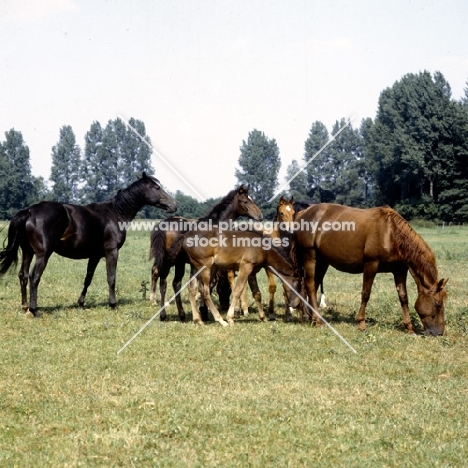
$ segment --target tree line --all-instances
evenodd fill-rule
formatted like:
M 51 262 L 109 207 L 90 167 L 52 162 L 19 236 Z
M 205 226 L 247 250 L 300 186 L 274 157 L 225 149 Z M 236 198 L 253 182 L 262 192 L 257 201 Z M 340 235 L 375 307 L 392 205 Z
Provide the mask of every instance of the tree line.
M 330 133 L 322 121 L 313 122 L 304 144 L 304 155 L 288 165 L 286 180 L 294 177 L 280 195 L 294 196 L 295 200 L 338 203 L 358 207 L 390 205 L 408 219 L 418 218 L 459 223 L 468 222 L 468 85 L 461 100 L 453 100 L 450 86 L 440 72 L 425 72 L 407 74 L 380 94 L 376 117 L 363 119 L 358 128 L 354 128 L 343 118 L 335 122 Z M 59 140 L 52 148 L 52 164 L 49 182 L 31 174 L 29 151 L 20 132 L 13 129 L 5 133 L 5 141 L 0 143 L 0 219 L 10 219 L 17 210 L 42 199 L 54 200 L 66 203 L 84 203 L 99 202 L 114 196 L 117 190 L 128 185 L 143 171 L 154 173 L 151 163 L 151 144 L 143 122 L 132 118 L 129 122 L 139 136 L 119 118 L 109 121 L 105 127 L 94 121 L 85 136 L 84 150 L 79 149 L 72 128 L 66 124 L 60 129 Z M 239 183 L 248 183 L 255 200 L 268 219 L 273 216 L 276 204 L 270 201 L 280 185 L 278 177 L 281 166 L 280 151 L 275 139 L 270 138 L 255 128 L 242 143 L 235 175 Z M 197 217 L 206 213 L 219 199 L 211 199 L 202 203 L 178 190 L 174 195 L 179 207 L 178 214 L 189 217 Z M 158 212 L 148 206 L 139 216 L 156 217 Z

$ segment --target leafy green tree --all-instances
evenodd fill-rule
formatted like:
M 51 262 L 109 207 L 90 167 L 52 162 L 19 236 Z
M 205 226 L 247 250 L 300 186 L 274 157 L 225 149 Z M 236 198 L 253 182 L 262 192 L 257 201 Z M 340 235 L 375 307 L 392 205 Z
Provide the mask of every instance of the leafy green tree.
M 300 170 L 302 166 L 300 167 L 297 160 L 293 160 L 291 164 L 288 167 L 286 173 L 286 181 L 290 181 L 289 184 L 289 190 L 287 190 L 287 196 L 294 197 L 294 201 L 307 201 L 309 197 L 307 190 L 307 174 L 306 169 Z
M 439 215 L 441 219 L 447 222 L 464 223 L 468 222 L 468 107 L 461 102 L 455 102 L 453 105 L 452 136 L 453 150 L 453 157 L 446 160 L 447 172 L 450 173 L 450 180 L 443 180 L 442 189 L 439 195 Z
M 71 126 L 67 125 L 60 128 L 60 134 L 59 141 L 52 149 L 52 163 L 50 180 L 52 183 L 52 198 L 57 201 L 64 203 L 75 203 L 79 202 L 79 192 L 80 172 L 81 164 L 80 149 L 76 143 L 76 138 Z
M 281 161 L 279 155 L 279 149 L 275 140 L 267 138 L 264 133 L 255 129 L 249 133 L 247 141 L 243 141 L 240 151 L 241 153 L 238 160 L 240 168 L 234 171 L 239 183 L 250 184 L 250 192 L 258 206 L 262 209 L 265 219 L 274 215 L 275 209 L 274 203 L 268 202 L 273 196 L 278 184 L 278 175 L 281 165 Z
M 179 190 L 177 190 L 174 198 L 177 204 L 177 214 L 190 219 L 199 217 L 206 213 L 205 207 L 194 198 L 190 196 L 185 194 Z
M 464 106 L 468 107 L 468 79 L 466 82 L 466 85 L 464 89 L 464 94 L 462 98 L 461 97 L 461 102 Z
M 105 153 L 103 147 L 103 130 L 100 123 L 96 121 L 92 123 L 89 131 L 85 134 L 85 145 L 84 154 L 81 171 L 83 184 L 81 192 L 81 199 L 83 203 L 100 202 L 108 198 L 107 188 L 103 183 L 103 173 L 108 165 L 104 165 Z
M 318 121 L 312 125 L 308 138 L 305 143 L 305 151 L 304 158 L 307 163 L 308 192 L 311 198 L 323 202 L 332 202 L 354 206 L 363 206 L 366 202 L 366 183 L 365 178 L 366 174 L 363 150 L 363 143 L 359 130 L 355 129 L 348 125 L 344 118 L 334 124 L 332 131 L 332 136 L 339 134 L 328 146 L 324 147 L 329 140 L 328 132 L 324 124 Z
M 424 205 L 426 210 L 428 201 L 433 205 L 431 212 L 436 212 L 435 205 L 445 180 L 450 179 L 447 162 L 452 154 L 452 137 L 450 128 L 453 116 L 450 87 L 440 72 L 436 72 L 433 78 L 428 71 L 417 74 L 409 74 L 381 93 L 375 123 L 371 131 L 372 146 L 375 152 L 376 170 L 376 178 L 378 189 L 378 201 L 393 206 L 397 204 Z
M 18 210 L 26 207 L 33 201 L 35 201 L 36 195 L 34 191 L 34 179 L 31 173 L 30 156 L 29 150 L 24 141 L 21 132 L 12 129 L 5 133 L 5 141 L 1 144 L 0 159 L 0 218 L 11 218 Z
M 324 169 L 330 165 L 330 148 L 326 147 L 320 154 L 317 154 L 329 140 L 329 134 L 325 125 L 321 121 L 317 121 L 312 124 L 308 137 L 305 142 L 304 151 L 304 162 L 307 164 L 306 173 L 307 184 L 306 193 L 309 199 L 316 201 L 331 201 L 325 194 L 326 175 L 324 173 Z
M 94 122 L 85 137 L 85 149 L 81 173 L 83 181 L 83 202 L 102 201 L 111 197 L 120 189 L 126 187 L 140 176 L 143 171 L 151 175 L 154 171 L 151 164 L 151 156 L 152 152 L 149 138 L 146 134 L 145 127 L 142 121 L 131 118 L 129 122 L 132 128 L 128 128 L 121 119 L 109 120 L 104 130 L 99 122 Z M 150 209 L 145 207 L 142 213 L 146 212 Z M 137 136 L 133 128 L 138 132 Z
M 134 118 L 130 118 L 129 123 L 132 128 L 125 126 L 125 133 L 121 128 L 121 120 L 117 118 L 114 125 L 119 127 L 118 138 L 119 149 L 120 153 L 121 167 L 120 175 L 122 183 L 126 186 L 132 182 L 144 171 L 148 174 L 153 174 L 154 170 L 151 163 L 152 150 L 150 137 L 147 135 L 145 126 L 143 122 Z M 133 130 L 134 128 L 138 134 Z

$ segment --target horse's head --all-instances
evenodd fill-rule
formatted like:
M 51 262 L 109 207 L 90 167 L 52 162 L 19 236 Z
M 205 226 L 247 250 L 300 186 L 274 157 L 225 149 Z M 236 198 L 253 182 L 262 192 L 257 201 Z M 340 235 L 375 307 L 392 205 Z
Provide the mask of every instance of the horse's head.
M 177 210 L 177 206 L 175 200 L 167 193 L 161 188 L 161 184 L 158 179 L 143 172 L 141 181 L 143 181 L 145 187 L 144 192 L 145 200 L 146 204 L 158 207 L 167 211 L 168 212 L 174 212 Z
M 249 194 L 249 186 L 241 185 L 237 190 L 236 197 L 236 211 L 237 215 L 242 216 L 246 216 L 255 220 L 256 221 L 263 221 L 263 215 L 259 207 L 255 203 Z
M 282 195 L 277 207 L 275 221 L 280 222 L 280 228 L 284 229 L 289 232 L 293 232 L 292 224 L 294 220 L 294 216 L 295 212 L 294 207 L 294 200 L 293 196 L 288 202 Z
M 294 309 L 298 309 L 301 305 L 301 300 L 300 296 L 302 293 L 302 282 L 300 276 L 287 276 L 282 278 L 286 281 L 284 289 L 286 297 L 287 306 Z
M 424 328 L 424 334 L 435 336 L 443 335 L 445 324 L 444 314 L 445 308 L 445 303 L 447 296 L 445 286 L 448 280 L 441 279 L 428 290 L 419 287 L 418 297 L 415 304 L 415 308 L 420 318 Z

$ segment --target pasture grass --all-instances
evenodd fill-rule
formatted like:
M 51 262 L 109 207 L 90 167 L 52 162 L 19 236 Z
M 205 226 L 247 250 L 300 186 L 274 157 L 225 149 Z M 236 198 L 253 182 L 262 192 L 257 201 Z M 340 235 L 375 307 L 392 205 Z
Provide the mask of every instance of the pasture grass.
M 284 323 L 280 314 L 276 322 L 260 323 L 253 307 L 251 316 L 239 319 L 234 327 L 224 328 L 212 322 L 203 327 L 178 323 L 175 305 L 170 306 L 166 324 L 156 320 L 119 354 L 118 350 L 159 310 L 143 297 L 142 283 L 149 280 L 149 233 L 131 231 L 120 255 L 117 276 L 118 310 L 108 309 L 104 262 L 100 262 L 88 294 L 85 311 L 76 306 L 87 264 L 53 255 L 39 287 L 39 304 L 44 317 L 34 320 L 21 312 L 17 272 L 10 272 L 0 281 L 0 466 L 87 467 L 132 466 L 191 467 L 338 466 L 359 467 L 465 466 L 468 455 L 467 373 L 468 365 L 468 305 L 466 279 L 468 275 L 468 230 L 462 227 L 417 229 L 435 251 L 441 277 L 449 277 L 446 336 L 438 338 L 412 337 L 404 333 L 398 300 L 390 275 L 378 275 L 368 307 L 368 331 L 359 333 L 353 321 L 359 306 L 361 277 L 329 271 L 325 279 L 328 306 L 322 314 L 357 351 L 355 355 L 326 327 Z M 409 278 L 409 295 L 413 304 L 416 297 L 414 282 Z M 266 302 L 267 286 L 263 273 L 259 282 Z M 277 293 L 278 313 L 283 309 L 281 294 Z M 183 293 L 184 307 L 189 311 L 187 291 Z M 414 312 L 414 324 L 420 324 Z

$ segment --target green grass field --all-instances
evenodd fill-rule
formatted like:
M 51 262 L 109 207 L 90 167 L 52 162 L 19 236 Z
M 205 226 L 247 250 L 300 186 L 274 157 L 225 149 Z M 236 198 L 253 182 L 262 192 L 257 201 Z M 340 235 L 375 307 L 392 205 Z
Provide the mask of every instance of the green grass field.
M 108 309 L 104 263 L 100 264 L 88 293 L 86 310 L 76 307 L 87 263 L 53 256 L 39 286 L 39 304 L 44 317 L 34 320 L 21 312 L 17 271 L 10 271 L 0 282 L 0 467 L 132 467 L 153 466 L 176 467 L 299 467 L 303 466 L 392 467 L 460 467 L 468 464 L 468 285 L 468 229 L 460 227 L 417 229 L 435 251 L 441 277 L 449 277 L 446 336 L 438 338 L 412 337 L 403 332 L 400 306 L 391 275 L 378 275 L 368 307 L 368 331 L 359 333 L 353 321 L 360 302 L 361 276 L 347 275 L 330 270 L 325 279 L 328 307 L 323 313 L 337 331 L 358 351 L 355 355 L 326 327 L 315 328 L 307 324 L 278 322 L 260 323 L 253 307 L 251 316 L 239 319 L 234 327 L 224 328 L 212 322 L 203 327 L 178 323 L 175 305 L 170 307 L 168 323 L 153 322 L 120 355 L 116 352 L 159 310 L 143 298 L 142 283 L 149 280 L 149 233 L 131 231 L 119 257 L 117 277 L 118 310 Z M 409 279 L 410 304 L 416 300 L 414 281 Z M 266 282 L 262 272 L 261 285 L 266 303 Z M 184 290 L 183 299 L 188 313 L 188 293 Z M 277 293 L 278 307 L 282 310 L 282 295 Z M 420 323 L 413 309 L 415 324 Z

